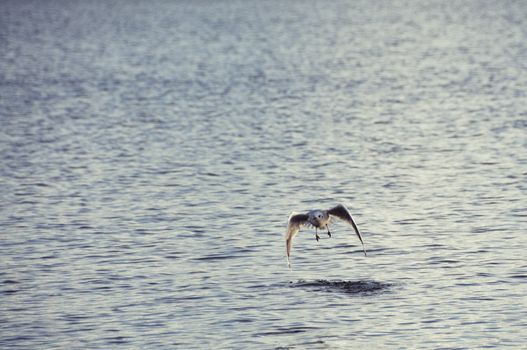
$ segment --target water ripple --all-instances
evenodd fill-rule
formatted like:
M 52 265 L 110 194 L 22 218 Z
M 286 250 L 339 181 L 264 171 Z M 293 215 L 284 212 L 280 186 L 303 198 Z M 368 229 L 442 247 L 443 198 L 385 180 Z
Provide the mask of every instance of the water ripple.
M 394 284 L 368 280 L 362 281 L 325 280 L 308 281 L 300 280 L 296 282 L 291 282 L 292 287 L 305 289 L 314 291 L 335 292 L 339 292 L 349 294 L 357 294 L 366 295 L 385 292 L 389 290 Z

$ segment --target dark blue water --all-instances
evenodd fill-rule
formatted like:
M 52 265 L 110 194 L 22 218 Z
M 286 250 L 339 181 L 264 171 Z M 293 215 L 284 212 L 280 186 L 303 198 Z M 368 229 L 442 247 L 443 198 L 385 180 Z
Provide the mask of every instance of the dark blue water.
M 216 348 L 298 349 L 413 348 L 423 349 L 524 348 L 527 333 L 527 3 L 521 1 L 264 1 L 10 1 L 0 2 L 0 349 Z M 287 218 L 292 210 L 326 209 L 340 202 L 348 205 L 363 235 L 369 256 L 365 257 L 350 226 L 334 224 L 332 238 L 316 242 L 311 231 L 302 231 L 296 238 L 292 257 L 293 271 L 287 268 L 284 237 Z

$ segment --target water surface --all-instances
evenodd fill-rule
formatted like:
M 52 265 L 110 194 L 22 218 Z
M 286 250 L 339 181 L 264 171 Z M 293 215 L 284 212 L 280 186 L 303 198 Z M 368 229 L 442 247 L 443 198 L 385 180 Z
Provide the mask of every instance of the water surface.
M 357 1 L 351 2 L 207 1 L 22 1 L 3 1 L 0 6 L 0 347 L 12 349 L 203 348 L 313 349 L 388 348 L 448 349 L 525 347 L 527 323 L 526 201 L 527 187 L 527 5 L 521 1 Z M 339 202 L 348 205 L 364 237 L 368 257 L 364 257 L 352 229 L 343 224 L 332 226 L 333 236 L 317 242 L 309 229 L 296 236 L 292 258 L 293 270 L 287 268 L 283 236 L 289 212 L 331 207 Z

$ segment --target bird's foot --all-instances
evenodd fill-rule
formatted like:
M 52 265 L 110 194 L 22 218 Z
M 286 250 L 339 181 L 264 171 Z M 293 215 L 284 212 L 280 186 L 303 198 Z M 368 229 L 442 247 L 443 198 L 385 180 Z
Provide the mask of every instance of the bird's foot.
M 317 241 L 318 242 L 320 238 L 321 237 L 317 234 L 316 233 L 315 237 Z
M 331 237 L 331 232 L 329 231 L 327 231 L 328 236 Z

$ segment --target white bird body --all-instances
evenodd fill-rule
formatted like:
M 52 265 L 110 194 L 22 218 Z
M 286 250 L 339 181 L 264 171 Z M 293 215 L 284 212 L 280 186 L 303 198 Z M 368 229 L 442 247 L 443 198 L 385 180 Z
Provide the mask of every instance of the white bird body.
M 362 244 L 364 253 L 366 257 L 366 253 L 361 235 L 348 209 L 344 205 L 340 204 L 335 207 L 328 210 L 311 210 L 304 214 L 300 214 L 294 212 L 289 216 L 286 234 L 286 248 L 288 263 L 290 268 L 290 255 L 292 247 L 292 240 L 302 227 L 307 226 L 315 227 L 315 237 L 317 241 L 319 240 L 318 229 L 326 229 L 329 237 L 331 237 L 331 233 L 329 229 L 329 224 L 333 217 L 345 221 L 352 225 L 358 237 Z

